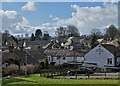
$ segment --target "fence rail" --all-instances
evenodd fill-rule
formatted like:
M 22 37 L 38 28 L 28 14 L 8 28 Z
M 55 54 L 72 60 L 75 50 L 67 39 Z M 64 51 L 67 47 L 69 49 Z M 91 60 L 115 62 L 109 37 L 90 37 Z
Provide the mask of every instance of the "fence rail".
M 68 72 L 68 70 L 55 70 L 49 69 L 51 70 L 46 69 L 48 70 L 41 70 L 40 72 L 40 76 L 50 78 L 71 78 L 69 79 L 74 78 L 116 78 L 114 79 L 118 78 L 117 79 L 119 78 L 120 80 L 119 73 L 105 73 L 107 72 L 103 73 L 100 73 L 88 74 L 87 75 L 83 74 L 79 74 L 75 73 L 74 75 L 70 75 L 66 72 Z

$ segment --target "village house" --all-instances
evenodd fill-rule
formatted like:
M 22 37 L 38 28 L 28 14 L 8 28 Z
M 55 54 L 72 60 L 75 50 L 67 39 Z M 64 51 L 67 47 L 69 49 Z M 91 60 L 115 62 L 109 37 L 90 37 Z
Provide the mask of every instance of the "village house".
M 52 64 L 57 66 L 58 65 L 72 65 L 72 67 L 76 67 L 74 66 L 77 65 L 81 66 L 84 60 L 84 55 L 85 51 L 78 52 L 73 50 L 65 49 L 46 49 L 44 52 L 48 59 L 49 64 Z
M 13 45 L 8 47 L 10 48 L 7 50 L 2 51 L 2 68 L 4 68 L 10 65 L 11 64 L 15 64 L 19 66 L 28 65 L 26 64 L 31 64 L 35 65 L 39 64 L 39 60 L 42 58 L 43 59 L 41 56 L 43 55 L 40 53 L 41 51 L 35 49 L 31 50 L 24 50 L 26 49 L 23 50 L 15 48 Z
M 106 44 L 100 44 L 98 45 L 87 53 L 85 55 L 85 61 L 83 62 L 88 63 L 92 63 L 97 65 L 97 67 L 102 69 L 107 68 L 114 68 L 120 64 L 120 50 L 116 47 L 114 45 Z

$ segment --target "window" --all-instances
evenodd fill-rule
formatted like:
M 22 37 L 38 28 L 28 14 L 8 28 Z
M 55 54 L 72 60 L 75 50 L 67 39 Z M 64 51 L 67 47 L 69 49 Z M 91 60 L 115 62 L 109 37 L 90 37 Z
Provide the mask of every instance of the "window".
M 50 62 L 50 58 L 49 56 L 49 60 Z
M 53 61 L 53 57 L 51 57 L 51 61 Z
M 59 60 L 59 57 L 57 57 L 57 60 Z
M 66 60 L 66 57 L 63 57 L 63 60 Z
M 107 62 L 108 64 L 112 64 L 112 58 L 108 58 Z
M 73 60 L 76 61 L 77 61 L 77 57 L 73 57 Z
M 57 59 L 58 61 L 60 58 L 60 56 L 58 56 Z

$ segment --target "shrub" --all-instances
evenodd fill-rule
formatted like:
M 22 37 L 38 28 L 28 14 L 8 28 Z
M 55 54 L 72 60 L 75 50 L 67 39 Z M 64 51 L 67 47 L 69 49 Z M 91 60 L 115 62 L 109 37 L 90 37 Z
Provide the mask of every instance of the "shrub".
M 39 73 L 40 72 L 40 68 L 41 68 L 39 64 L 35 65 L 34 66 L 34 73 Z
M 39 70 L 39 66 L 37 65 L 30 64 L 23 66 L 22 65 L 19 69 L 19 66 L 14 64 L 11 64 L 11 65 L 7 67 L 2 70 L 3 74 L 2 72 L 3 76 L 12 75 L 25 75 L 25 71 L 27 71 L 27 75 L 35 73 Z
M 23 66 L 21 68 L 21 74 L 25 74 L 25 71 L 27 71 L 27 74 L 33 74 L 35 71 L 35 66 L 31 64 L 27 64 L 29 65 Z
M 50 68 L 49 67 L 48 59 L 46 57 L 44 64 L 46 69 Z
M 14 64 L 11 64 L 11 65 L 3 69 L 5 75 L 19 75 L 20 71 L 19 73 L 19 66 Z

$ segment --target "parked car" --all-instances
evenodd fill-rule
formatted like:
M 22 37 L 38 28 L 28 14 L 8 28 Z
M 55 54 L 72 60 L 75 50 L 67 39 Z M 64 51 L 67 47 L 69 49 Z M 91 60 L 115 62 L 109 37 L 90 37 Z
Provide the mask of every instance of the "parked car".
M 79 68 L 81 69 L 77 69 L 68 71 L 68 74 L 71 75 L 75 75 L 76 73 L 79 74 L 85 74 L 86 75 L 95 73 L 94 72 L 94 71 L 88 68 Z

